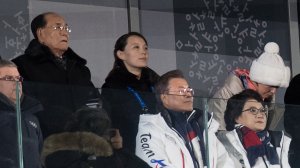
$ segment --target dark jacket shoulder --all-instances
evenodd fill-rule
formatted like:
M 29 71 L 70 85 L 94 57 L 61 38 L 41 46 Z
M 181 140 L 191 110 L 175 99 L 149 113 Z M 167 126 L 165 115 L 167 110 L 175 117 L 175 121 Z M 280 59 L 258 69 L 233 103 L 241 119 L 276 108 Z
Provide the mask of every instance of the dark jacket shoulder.
M 43 106 L 42 105 L 38 100 L 26 95 L 23 95 L 21 98 L 20 96 L 21 108 L 22 113 L 28 113 L 33 114 L 35 113 L 43 110 Z M 4 95 L 1 92 L 0 94 L 0 110 L 3 111 L 15 111 L 16 109 L 16 105 Z
M 300 74 L 299 74 L 292 78 L 292 79 L 285 93 L 284 100 L 285 103 L 287 104 L 291 104 L 300 105 Z
M 12 60 L 14 62 L 18 65 L 23 62 L 26 61 L 31 61 L 37 63 L 38 63 L 51 60 L 54 56 L 48 47 L 40 43 L 35 39 L 31 40 L 31 41 L 26 49 L 24 54 L 17 57 Z M 66 55 L 67 55 L 69 59 L 75 60 L 79 62 L 78 63 L 82 65 L 86 65 L 87 61 L 79 56 L 69 47 L 65 53 L 63 54 Z
M 48 47 L 38 42 L 37 40 L 33 39 L 30 43 L 26 50 L 24 54 L 12 60 L 16 64 L 18 68 L 19 72 L 24 79 L 24 81 L 37 82 L 30 85 L 33 85 L 39 83 L 51 83 L 67 85 L 83 86 L 87 86 L 94 87 L 91 81 L 91 76 L 90 71 L 86 65 L 87 61 L 79 56 L 70 48 L 68 48 L 63 55 L 63 59 L 65 64 L 62 64 L 53 54 Z
M 127 87 L 128 86 L 130 86 L 134 88 L 139 88 L 141 84 L 146 84 L 154 86 L 154 84 L 158 81 L 159 77 L 159 76 L 156 72 L 149 68 L 148 67 L 144 68 L 143 67 L 142 74 L 140 80 L 138 80 L 136 76 L 128 71 L 125 67 L 118 67 L 110 72 L 108 76 L 106 77 L 105 82 L 102 87 L 102 88 L 106 88 L 123 89 Z

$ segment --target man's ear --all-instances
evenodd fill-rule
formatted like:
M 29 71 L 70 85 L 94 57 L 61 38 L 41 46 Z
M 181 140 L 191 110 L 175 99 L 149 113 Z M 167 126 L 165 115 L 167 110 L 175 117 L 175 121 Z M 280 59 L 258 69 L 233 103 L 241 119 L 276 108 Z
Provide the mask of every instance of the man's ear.
M 42 35 L 43 37 L 42 30 L 41 28 L 38 28 L 36 32 L 38 40 L 37 38 L 37 40 L 41 43 L 43 44 L 43 40 L 41 39 L 43 38 Z
M 160 98 L 162 102 L 165 100 L 166 96 L 165 94 L 160 94 Z
M 124 52 L 120 50 L 118 50 L 117 53 L 117 57 L 122 60 L 125 60 Z

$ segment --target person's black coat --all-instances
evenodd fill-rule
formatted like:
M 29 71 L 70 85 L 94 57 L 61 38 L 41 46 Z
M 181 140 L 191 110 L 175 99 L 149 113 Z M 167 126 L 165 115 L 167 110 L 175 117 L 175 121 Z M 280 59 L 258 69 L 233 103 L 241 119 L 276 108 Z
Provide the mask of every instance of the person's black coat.
M 64 132 L 66 133 L 54 134 L 48 137 L 45 141 L 42 154 L 42 160 L 46 168 L 111 168 L 148 168 L 149 166 L 143 161 L 136 156 L 126 153 L 122 150 L 118 150 L 114 151 L 111 146 L 106 139 L 95 134 L 90 132 Z
M 290 162 L 291 167 L 300 167 L 300 136 L 299 132 L 300 128 L 300 80 L 300 74 L 297 74 L 291 81 L 288 88 L 287 88 L 284 99 L 285 104 L 284 123 L 285 128 L 286 132 L 290 134 L 292 137 L 292 139 L 289 152 L 290 152 L 289 162 Z
M 87 100 L 99 97 L 98 89 L 96 89 L 91 81 L 91 74 L 86 64 L 86 60 L 80 57 L 69 48 L 63 55 L 66 67 L 66 68 L 60 64 L 47 46 L 40 44 L 37 40 L 33 39 L 25 51 L 25 54 L 11 60 L 17 65 L 19 73 L 24 79 L 24 83 L 23 85 L 25 93 L 34 97 L 41 101 L 45 108 L 45 112 L 37 114 L 41 124 L 43 134 L 46 138 L 50 134 L 63 131 L 63 126 L 73 112 L 84 104 Z
M 40 155 L 43 141 L 41 132 L 38 120 L 33 114 L 42 110 L 43 108 L 41 104 L 36 100 L 25 95 L 21 100 L 21 118 L 22 138 L 23 152 L 24 168 L 41 168 Z M 19 168 L 19 160 L 18 158 L 20 150 L 18 148 L 18 136 L 17 123 L 17 117 L 16 106 L 6 97 L 0 93 L 0 156 L 0 168 Z
M 67 62 L 66 63 L 67 67 L 66 70 L 55 61 L 55 57 L 47 46 L 41 44 L 37 40 L 33 39 L 28 46 L 24 54 L 12 60 L 18 67 L 19 73 L 21 74 L 25 81 L 39 82 L 44 83 L 49 83 L 65 85 L 66 84 L 70 85 L 87 86 L 93 86 L 91 79 L 91 75 L 89 70 L 86 66 L 87 61 L 79 56 L 70 48 L 62 55 L 65 57 Z
M 123 147 L 133 153 L 135 153 L 135 144 L 137 131 L 138 129 L 139 115 L 145 113 L 155 113 L 155 107 L 156 101 L 155 96 L 153 92 L 154 86 L 157 81 L 159 77 L 154 71 L 149 68 L 143 68 L 141 78 L 139 79 L 133 74 L 128 71 L 125 67 L 119 67 L 112 72 L 106 79 L 102 87 L 102 93 L 104 104 L 104 106 L 110 115 L 112 122 L 112 127 L 120 130 L 120 133 L 123 138 Z M 136 91 L 148 108 L 148 111 L 144 111 L 141 106 L 138 100 L 132 92 L 128 91 L 128 87 L 130 87 Z

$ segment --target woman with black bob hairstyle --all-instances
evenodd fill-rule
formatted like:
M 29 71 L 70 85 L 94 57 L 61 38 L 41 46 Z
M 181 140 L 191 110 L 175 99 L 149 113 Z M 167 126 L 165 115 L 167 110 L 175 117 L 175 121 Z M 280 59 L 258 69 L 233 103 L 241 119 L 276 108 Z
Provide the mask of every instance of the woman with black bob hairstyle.
M 218 133 L 218 137 L 225 147 L 235 164 L 235 167 L 256 168 L 261 168 L 265 167 L 270 168 L 274 167 L 289 168 L 290 166 L 288 162 L 288 152 L 291 139 L 282 132 L 280 131 L 270 131 L 266 130 L 266 125 L 268 114 L 268 107 L 264 105 L 262 97 L 255 91 L 250 89 L 247 89 L 235 95 L 228 100 L 224 118 L 227 131 L 222 131 Z
M 142 34 L 135 32 L 129 32 L 118 38 L 115 44 L 114 51 L 114 55 L 115 61 L 112 69 L 106 78 L 102 88 L 102 95 L 104 99 L 104 107 L 109 112 L 112 123 L 112 127 L 119 129 L 122 136 L 123 136 L 124 148 L 133 153 L 135 153 L 135 144 L 139 118 L 139 114 L 154 113 L 156 101 L 153 91 L 154 85 L 158 81 L 159 75 L 147 66 L 149 57 L 147 40 L 145 38 Z
M 110 129 L 110 120 L 105 110 L 98 108 L 83 107 L 74 113 L 73 119 L 66 123 L 65 132 L 51 135 L 44 142 L 42 154 L 42 161 L 45 167 L 46 168 L 112 168 L 130 168 L 149 167 L 148 165 L 136 156 L 125 152 L 122 148 L 122 138 L 120 135 L 118 130 Z
M 226 115 L 224 115 L 224 119 L 226 124 L 226 129 L 227 131 L 231 131 L 234 130 L 236 123 L 237 125 L 236 119 L 243 113 L 243 109 L 246 102 L 251 99 L 255 100 L 263 105 L 264 105 L 263 99 L 262 98 L 256 91 L 248 89 L 248 90 L 240 92 L 240 93 L 233 96 L 229 99 L 228 98 L 228 103 L 226 109 Z

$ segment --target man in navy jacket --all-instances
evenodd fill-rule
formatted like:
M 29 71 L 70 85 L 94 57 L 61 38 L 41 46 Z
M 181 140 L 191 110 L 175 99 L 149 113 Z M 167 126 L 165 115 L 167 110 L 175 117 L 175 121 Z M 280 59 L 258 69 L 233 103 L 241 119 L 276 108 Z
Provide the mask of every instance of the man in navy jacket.
M 42 147 L 42 136 L 38 120 L 33 114 L 34 113 L 42 110 L 42 105 L 36 100 L 22 94 L 22 83 L 23 79 L 20 75 L 15 64 L 10 61 L 4 60 L 0 60 L 0 138 L 0 167 L 11 168 L 16 168 L 20 167 L 21 160 L 23 160 L 24 168 L 41 168 L 40 155 Z M 18 118 L 17 115 L 20 114 L 21 119 L 21 123 L 20 121 L 22 131 L 18 130 L 17 121 Z M 20 102 L 20 112 L 21 113 L 17 113 L 17 102 Z M 19 136 L 17 135 L 22 135 L 22 146 L 18 145 L 21 143 L 18 140 Z M 19 154 L 21 151 L 23 155 L 23 158 L 19 158 Z

